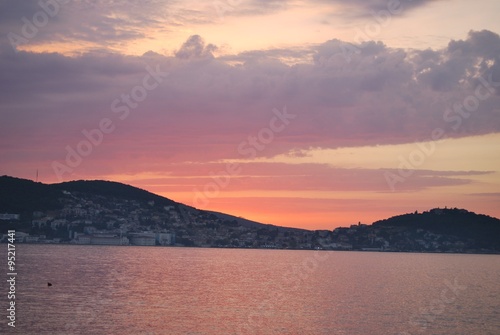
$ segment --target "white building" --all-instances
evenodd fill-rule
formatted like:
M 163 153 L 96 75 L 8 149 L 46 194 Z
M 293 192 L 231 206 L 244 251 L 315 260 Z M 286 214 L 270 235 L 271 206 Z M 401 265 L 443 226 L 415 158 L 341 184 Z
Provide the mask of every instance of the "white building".
M 156 242 L 155 237 L 153 237 L 146 235 L 133 235 L 130 240 L 131 244 L 133 245 L 148 246 L 152 246 L 156 245 Z
M 24 242 L 27 243 L 37 243 L 39 240 L 39 236 L 27 236 L 25 237 L 24 238 Z
M 128 245 L 129 241 L 127 237 L 111 236 L 91 236 L 90 243 L 90 244 L 95 245 Z
M 91 236 L 87 235 L 80 235 L 77 233 L 75 233 L 75 238 L 74 240 L 76 244 L 90 244 L 91 240 Z

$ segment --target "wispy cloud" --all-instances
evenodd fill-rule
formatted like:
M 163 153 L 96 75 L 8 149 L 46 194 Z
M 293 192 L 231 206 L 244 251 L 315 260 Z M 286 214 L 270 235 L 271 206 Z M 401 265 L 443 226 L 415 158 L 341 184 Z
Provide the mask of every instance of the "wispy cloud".
M 123 42 L 145 38 L 148 31 L 166 29 L 165 23 L 174 18 L 173 2 L 167 1 L 145 0 L 119 0 L 115 1 L 93 0 L 43 1 L 28 0 L 22 2 L 10 0 L 0 3 L 0 28 L 2 32 L 2 42 L 10 38 L 10 45 L 14 37 L 7 35 L 11 34 L 29 40 L 21 42 L 17 47 L 27 45 L 31 47 L 38 45 L 60 43 L 79 43 L 95 49 L 102 48 L 110 48 Z

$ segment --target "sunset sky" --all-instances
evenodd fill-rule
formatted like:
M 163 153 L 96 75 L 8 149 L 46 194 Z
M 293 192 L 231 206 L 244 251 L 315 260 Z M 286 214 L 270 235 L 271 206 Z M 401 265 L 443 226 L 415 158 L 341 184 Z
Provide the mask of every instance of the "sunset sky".
M 329 229 L 437 207 L 458 207 L 500 218 L 500 2 L 496 0 L 351 0 L 274 1 L 268 0 L 163 1 L 159 0 L 7 0 L 0 3 L 0 174 L 31 179 L 49 183 L 83 179 L 104 179 L 130 184 L 198 208 L 215 210 L 266 223 L 310 229 Z

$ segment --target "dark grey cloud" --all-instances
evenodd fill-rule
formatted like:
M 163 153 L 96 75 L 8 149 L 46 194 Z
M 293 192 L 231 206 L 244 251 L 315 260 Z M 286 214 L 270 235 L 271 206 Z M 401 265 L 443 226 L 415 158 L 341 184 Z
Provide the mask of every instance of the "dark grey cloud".
M 335 0 L 313 0 L 306 3 L 309 5 L 321 4 L 322 6 L 327 5 L 331 5 L 331 11 L 326 10 L 325 15 L 330 18 L 356 19 L 372 17 L 374 13 L 386 12 L 389 8 L 397 10 L 399 15 L 407 14 L 417 8 L 429 5 L 433 2 L 442 0 L 355 0 L 351 1 Z M 237 16 L 260 15 L 272 14 L 278 12 L 286 10 L 292 7 L 300 7 L 302 4 L 293 1 L 285 0 L 251 0 L 247 1 L 239 0 L 232 1 L 222 0 L 217 0 L 212 3 L 215 10 L 221 19 L 226 16 Z M 326 25 L 328 20 L 323 20 Z
M 379 14 L 387 15 L 407 15 L 413 10 L 421 7 L 430 5 L 434 2 L 443 0 L 354 0 L 350 1 L 334 0 L 313 0 L 316 2 L 326 4 L 335 4 L 336 6 L 335 11 L 331 12 L 330 16 L 340 18 L 359 18 L 372 17 Z M 340 5 L 341 11 L 337 10 Z

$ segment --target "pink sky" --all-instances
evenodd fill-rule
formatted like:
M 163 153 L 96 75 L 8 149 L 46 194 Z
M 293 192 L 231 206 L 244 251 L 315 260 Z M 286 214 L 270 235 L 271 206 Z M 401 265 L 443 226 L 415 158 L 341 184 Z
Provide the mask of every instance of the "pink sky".
M 329 229 L 435 207 L 459 207 L 500 218 L 500 133 L 500 25 L 495 14 L 500 7 L 497 1 L 457 2 L 452 6 L 445 0 L 402 3 L 400 7 L 388 7 L 388 1 L 287 1 L 222 1 L 201 5 L 195 2 L 101 0 L 42 6 L 36 1 L 7 1 L 0 4 L 0 173 L 33 180 L 38 169 L 41 182 L 49 183 L 79 179 L 104 179 L 127 183 L 202 209 L 215 210 L 267 223 L 311 229 Z M 224 11 L 213 4 L 225 3 Z

